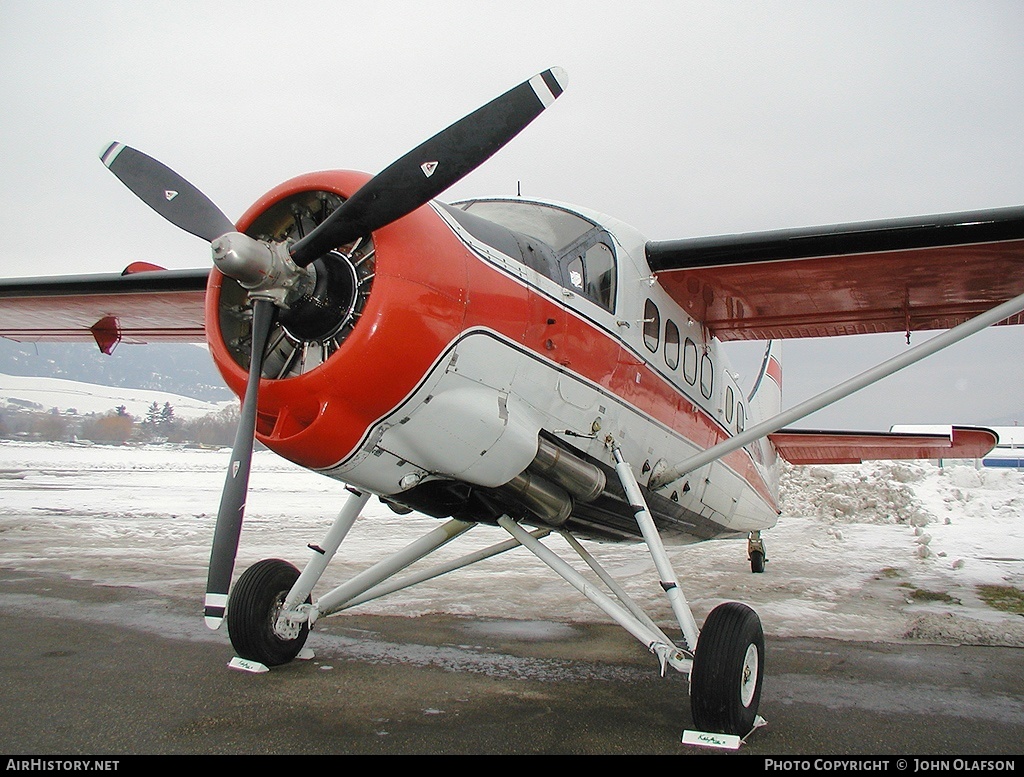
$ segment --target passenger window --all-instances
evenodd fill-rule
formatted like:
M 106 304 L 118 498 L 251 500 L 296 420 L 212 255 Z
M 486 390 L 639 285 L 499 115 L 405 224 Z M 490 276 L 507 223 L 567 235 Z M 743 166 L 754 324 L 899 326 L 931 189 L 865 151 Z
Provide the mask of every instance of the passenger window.
M 660 339 L 660 313 L 656 305 L 652 300 L 648 299 L 646 302 L 644 311 L 643 332 L 644 342 L 647 348 L 653 353 L 657 352 Z
M 697 349 L 693 340 L 687 337 L 684 344 L 683 359 L 683 375 L 686 381 L 691 385 L 695 384 L 697 372 Z
M 744 431 L 745 427 L 745 412 L 744 407 L 741 403 L 737 405 L 737 418 L 736 427 L 738 432 Z
M 666 364 L 670 369 L 674 370 L 679 366 L 680 352 L 680 335 L 678 327 L 672 320 L 667 320 L 666 324 L 664 353 Z
M 734 405 L 735 401 L 734 394 L 732 387 L 728 386 L 726 390 L 724 411 L 726 424 L 731 424 L 734 416 Z
M 713 393 L 714 373 L 714 366 L 709 354 L 704 354 L 701 359 L 700 380 L 701 392 L 705 398 L 710 399 Z

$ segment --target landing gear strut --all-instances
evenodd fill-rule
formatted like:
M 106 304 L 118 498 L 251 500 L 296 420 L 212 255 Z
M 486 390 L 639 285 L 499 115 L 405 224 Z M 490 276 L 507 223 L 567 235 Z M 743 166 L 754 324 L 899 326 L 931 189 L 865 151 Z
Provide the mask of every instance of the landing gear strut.
M 693 659 L 690 669 L 691 713 L 696 729 L 745 737 L 755 728 L 764 668 L 764 638 L 759 618 L 751 608 L 736 602 L 725 603 L 712 610 L 698 635 L 688 606 L 679 589 L 656 527 L 632 471 L 618 447 L 612 447 L 617 473 L 662 579 L 662 586 L 669 597 Z M 764 549 L 758 532 L 752 532 L 749 541 L 753 566 L 755 550 L 759 555 L 763 572 Z

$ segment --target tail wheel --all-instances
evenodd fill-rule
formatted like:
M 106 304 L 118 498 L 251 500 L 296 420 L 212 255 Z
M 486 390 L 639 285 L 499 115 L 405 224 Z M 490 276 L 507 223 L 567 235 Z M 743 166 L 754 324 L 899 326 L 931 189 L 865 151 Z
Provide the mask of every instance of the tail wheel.
M 763 573 L 765 568 L 765 554 L 761 551 L 755 550 L 750 552 L 749 559 L 752 573 Z
M 299 570 L 288 562 L 277 559 L 266 559 L 258 562 L 247 569 L 239 578 L 232 589 L 226 616 L 230 640 L 237 654 L 242 658 L 257 661 L 268 666 L 276 666 L 292 661 L 305 644 L 309 629 L 308 624 L 303 625 L 298 635 L 292 639 L 284 639 L 277 634 L 274 627 L 285 598 L 299 575 Z
M 730 602 L 716 607 L 709 615 L 700 634 L 691 673 L 691 710 L 694 726 L 699 730 L 745 736 L 754 728 L 760 699 L 764 667 L 764 638 L 760 621 L 756 613 L 746 605 Z

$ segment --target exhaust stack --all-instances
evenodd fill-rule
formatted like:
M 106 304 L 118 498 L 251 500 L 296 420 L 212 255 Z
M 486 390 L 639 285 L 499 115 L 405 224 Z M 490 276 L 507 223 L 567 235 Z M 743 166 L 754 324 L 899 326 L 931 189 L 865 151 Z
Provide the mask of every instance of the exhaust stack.
M 503 488 L 514 496 L 546 524 L 556 527 L 562 526 L 572 513 L 574 500 L 586 503 L 595 500 L 605 490 L 606 480 L 604 472 L 599 468 L 545 440 L 540 438 L 536 456 L 529 466 Z
M 585 503 L 593 501 L 605 490 L 606 478 L 602 470 L 544 439 L 540 439 L 536 457 L 528 468 L 540 476 L 549 479 L 566 490 L 577 500 Z

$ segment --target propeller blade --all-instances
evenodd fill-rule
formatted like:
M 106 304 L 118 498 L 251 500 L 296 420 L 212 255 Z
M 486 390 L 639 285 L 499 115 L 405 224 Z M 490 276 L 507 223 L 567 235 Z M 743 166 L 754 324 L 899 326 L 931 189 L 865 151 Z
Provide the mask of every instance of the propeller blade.
M 252 351 L 246 388 L 234 444 L 222 494 L 211 553 L 204 611 L 206 625 L 214 630 L 219 627 L 224 617 L 242 524 L 253 450 L 257 409 L 258 390 L 265 347 L 274 319 L 276 308 L 271 300 L 255 299 L 253 304 Z
M 293 261 L 300 266 L 306 266 L 332 249 L 368 234 L 410 213 L 431 200 L 479 166 L 510 141 L 562 94 L 567 82 L 565 71 L 560 68 L 551 68 L 520 84 L 442 131 L 390 165 L 368 182 L 306 237 L 298 241 L 290 250 Z
M 164 218 L 188 232 L 211 242 L 217 237 L 235 230 L 234 224 L 221 212 L 219 208 L 200 191 L 168 167 L 146 155 L 124 144 L 113 142 L 101 156 L 101 160 L 129 189 Z

